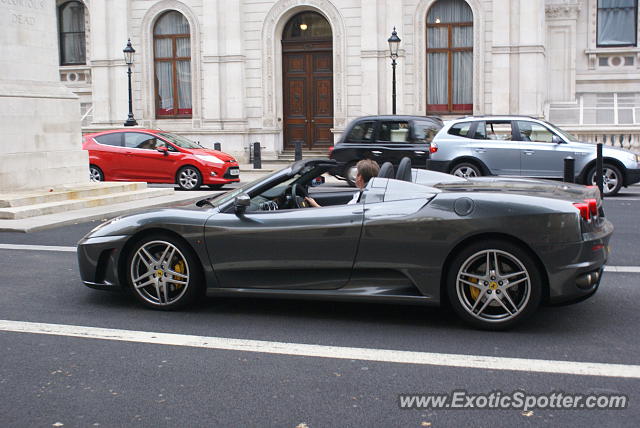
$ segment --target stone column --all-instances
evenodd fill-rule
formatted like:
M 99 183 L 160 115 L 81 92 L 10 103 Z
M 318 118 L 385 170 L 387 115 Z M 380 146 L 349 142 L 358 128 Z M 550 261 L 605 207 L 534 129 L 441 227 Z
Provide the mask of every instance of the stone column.
M 546 8 L 547 34 L 547 62 L 548 89 L 547 102 L 570 102 L 575 101 L 576 71 L 576 54 L 577 20 L 582 6 L 577 1 L 547 3 Z
M 0 4 L 0 93 L 0 171 L 0 192 L 4 192 L 88 183 L 88 154 L 81 149 L 80 108 L 78 98 L 60 82 L 59 67 L 56 8 L 54 0 L 33 0 L 18 2 L 2 0 Z
M 379 96 L 384 95 L 384 91 L 381 89 L 380 78 L 384 76 L 379 70 L 382 63 L 380 41 L 384 34 L 379 29 L 380 25 L 378 11 L 380 5 L 374 4 L 369 0 L 361 0 L 361 20 L 360 24 L 361 38 L 361 67 L 362 71 L 361 94 L 361 103 L 360 110 L 356 115 L 372 115 L 380 113 L 380 103 Z

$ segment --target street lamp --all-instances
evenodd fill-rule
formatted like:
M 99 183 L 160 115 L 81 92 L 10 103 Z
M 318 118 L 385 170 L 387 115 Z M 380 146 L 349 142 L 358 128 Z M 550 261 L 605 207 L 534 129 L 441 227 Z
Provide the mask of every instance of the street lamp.
M 394 26 L 391 36 L 388 40 L 389 48 L 390 52 L 390 56 L 392 60 L 392 71 L 393 69 L 392 78 L 392 114 L 396 115 L 396 58 L 398 58 L 398 51 L 401 40 L 397 35 L 396 29 Z
M 131 74 L 132 76 L 131 65 L 133 64 L 135 51 L 131 44 L 130 38 L 127 43 L 127 44 L 123 51 L 124 55 L 125 62 L 128 67 L 128 102 L 129 110 L 128 117 L 123 126 L 136 126 L 137 122 L 134 117 L 132 110 L 132 97 Z

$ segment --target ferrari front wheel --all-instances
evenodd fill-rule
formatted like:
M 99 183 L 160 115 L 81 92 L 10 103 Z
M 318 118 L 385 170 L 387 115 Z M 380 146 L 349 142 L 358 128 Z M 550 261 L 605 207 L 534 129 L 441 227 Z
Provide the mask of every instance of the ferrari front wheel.
M 202 276 L 195 255 L 187 245 L 172 236 L 160 234 L 143 238 L 137 241 L 130 252 L 127 261 L 127 270 L 128 284 L 135 297 L 144 305 L 151 308 L 167 310 L 183 307 L 193 302 L 200 291 L 202 286 Z
M 470 245 L 460 252 L 454 259 L 448 274 L 447 289 L 449 299 L 455 311 L 462 319 L 476 327 L 491 330 L 500 330 L 508 328 L 520 322 L 535 312 L 541 301 L 541 276 L 536 264 L 528 253 L 520 247 L 509 242 L 489 240 Z

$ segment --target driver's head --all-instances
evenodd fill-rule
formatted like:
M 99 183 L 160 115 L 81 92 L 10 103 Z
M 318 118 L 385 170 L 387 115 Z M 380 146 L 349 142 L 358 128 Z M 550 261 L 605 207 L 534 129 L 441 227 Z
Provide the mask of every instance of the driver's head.
M 356 185 L 360 188 L 364 188 L 367 184 L 370 179 L 377 176 L 380 169 L 378 163 L 372 160 L 368 159 L 360 160 L 356 165 L 357 171 L 356 181 Z

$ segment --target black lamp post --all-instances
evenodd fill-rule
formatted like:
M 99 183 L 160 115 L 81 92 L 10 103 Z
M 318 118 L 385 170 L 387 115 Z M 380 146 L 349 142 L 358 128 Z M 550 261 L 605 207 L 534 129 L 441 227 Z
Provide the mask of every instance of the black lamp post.
M 398 51 L 401 40 L 397 35 L 396 29 L 394 26 L 391 36 L 388 40 L 389 47 L 390 51 L 390 56 L 392 60 L 392 114 L 396 115 L 396 60 L 398 57 Z
M 128 66 L 128 104 L 129 108 L 128 117 L 123 126 L 136 126 L 137 122 L 134 117 L 132 110 L 132 95 L 131 74 L 132 76 L 131 66 L 133 63 L 135 51 L 131 44 L 130 38 L 127 43 L 127 44 L 123 51 L 124 54 L 125 62 Z

